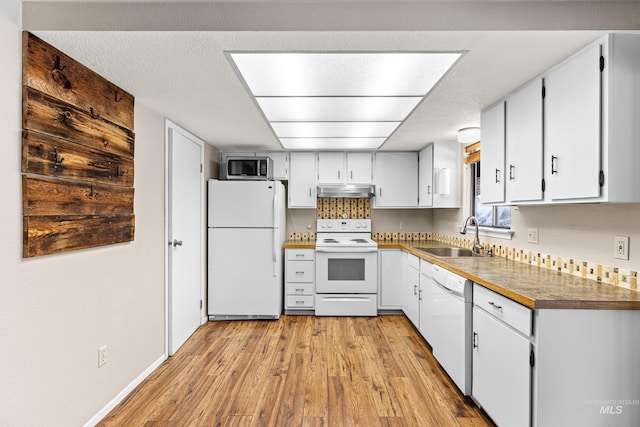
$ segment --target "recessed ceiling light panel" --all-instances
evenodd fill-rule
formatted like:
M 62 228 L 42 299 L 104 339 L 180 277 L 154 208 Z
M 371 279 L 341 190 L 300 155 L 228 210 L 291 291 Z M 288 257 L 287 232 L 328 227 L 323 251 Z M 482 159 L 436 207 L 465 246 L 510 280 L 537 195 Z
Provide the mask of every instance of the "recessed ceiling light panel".
M 231 53 L 230 55 L 254 96 L 425 96 L 459 57 L 461 53 L 381 52 L 372 53 Z
M 400 122 L 272 122 L 271 125 L 276 134 L 279 138 L 296 137 L 323 138 L 337 137 L 350 138 L 362 137 L 365 138 L 380 137 L 385 138 L 391 135 Z
M 376 150 L 400 125 L 460 57 L 461 53 L 417 52 L 378 52 L 360 53 L 338 52 L 325 53 L 295 52 L 232 52 L 229 56 L 277 136 L 286 149 L 361 149 L 365 146 Z M 314 148 L 313 143 L 321 144 Z
M 286 121 L 402 121 L 417 105 L 423 97 L 258 97 L 256 99 L 269 122 Z
M 281 143 L 285 149 L 296 150 L 336 150 L 340 151 L 345 150 L 368 150 L 373 151 L 380 147 L 387 138 L 280 138 Z

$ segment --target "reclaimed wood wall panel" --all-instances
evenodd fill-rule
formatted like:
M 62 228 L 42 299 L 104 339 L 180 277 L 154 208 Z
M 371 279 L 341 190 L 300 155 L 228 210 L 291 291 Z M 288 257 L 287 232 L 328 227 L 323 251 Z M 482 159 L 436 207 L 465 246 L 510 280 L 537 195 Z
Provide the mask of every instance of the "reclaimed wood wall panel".
M 24 216 L 24 235 L 23 257 L 32 257 L 75 250 L 126 242 L 134 240 L 134 231 L 135 227 L 133 215 L 103 216 L 94 216 L 65 215 L 61 216 Z
M 134 188 L 91 183 L 81 181 L 33 176 L 23 176 L 23 208 L 26 216 L 47 215 L 65 215 L 69 212 L 85 215 L 133 215 Z
M 133 159 L 106 152 L 90 147 L 70 142 L 63 139 L 33 131 L 25 130 L 23 134 L 22 173 L 44 175 L 85 180 L 132 187 L 134 183 L 134 163 Z
M 23 89 L 23 128 L 28 129 L 55 136 L 121 156 L 133 158 L 134 154 L 134 136 L 133 132 L 110 122 L 100 117 L 92 116 L 90 112 L 86 112 L 28 87 Z
M 23 236 L 23 257 L 31 257 L 132 241 L 135 233 L 134 197 L 134 97 L 63 53 L 25 31 L 23 39 L 23 136 L 22 140 Z
M 23 84 L 86 111 L 93 109 L 96 114 L 112 122 L 120 125 L 128 129 L 134 129 L 134 97 L 130 94 L 102 77 L 57 49 L 49 45 L 31 33 L 25 32 L 23 36 Z

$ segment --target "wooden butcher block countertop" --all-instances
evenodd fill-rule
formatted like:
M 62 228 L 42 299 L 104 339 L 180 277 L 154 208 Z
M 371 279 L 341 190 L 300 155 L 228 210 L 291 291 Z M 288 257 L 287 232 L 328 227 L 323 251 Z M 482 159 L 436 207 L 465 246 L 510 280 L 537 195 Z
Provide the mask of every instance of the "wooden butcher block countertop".
M 456 273 L 500 294 L 533 309 L 589 309 L 640 310 L 640 292 L 543 268 L 500 257 L 440 257 L 427 254 L 414 248 L 419 247 L 436 247 L 451 246 L 442 243 L 430 241 L 400 241 L 398 242 L 379 242 L 379 249 L 392 248 L 399 248 Z
M 416 249 L 416 247 L 449 247 L 450 245 L 434 241 L 378 241 L 379 249 L 401 249 L 456 273 L 500 294 L 533 309 L 597 309 L 620 310 L 640 310 L 640 293 L 632 290 L 538 267 L 501 257 L 440 257 L 428 254 Z M 315 249 L 315 240 L 290 241 L 285 242 L 284 247 L 291 249 Z

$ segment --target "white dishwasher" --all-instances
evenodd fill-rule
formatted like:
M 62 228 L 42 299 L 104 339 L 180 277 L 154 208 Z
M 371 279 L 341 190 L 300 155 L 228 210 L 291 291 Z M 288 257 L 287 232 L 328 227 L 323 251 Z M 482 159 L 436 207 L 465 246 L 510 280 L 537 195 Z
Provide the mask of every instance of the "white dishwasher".
M 471 360 L 472 306 L 472 282 L 434 264 L 431 293 L 432 303 L 433 340 L 432 347 L 434 356 L 464 395 L 471 395 Z

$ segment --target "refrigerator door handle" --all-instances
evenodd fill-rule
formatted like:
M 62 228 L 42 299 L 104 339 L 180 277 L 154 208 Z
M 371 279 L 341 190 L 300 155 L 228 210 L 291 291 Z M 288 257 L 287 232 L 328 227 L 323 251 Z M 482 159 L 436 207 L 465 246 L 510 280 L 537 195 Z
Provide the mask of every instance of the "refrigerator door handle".
M 273 248 L 273 277 L 277 277 L 277 249 L 278 241 L 277 237 L 279 220 L 278 215 L 278 198 L 279 196 L 277 188 L 274 188 L 273 207 L 273 225 L 272 229 L 273 235 L 272 234 Z

